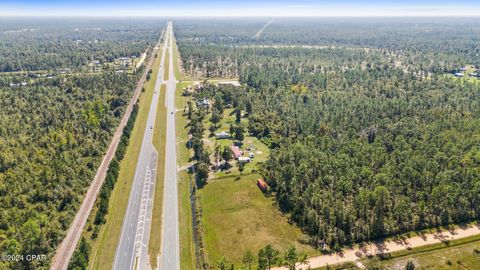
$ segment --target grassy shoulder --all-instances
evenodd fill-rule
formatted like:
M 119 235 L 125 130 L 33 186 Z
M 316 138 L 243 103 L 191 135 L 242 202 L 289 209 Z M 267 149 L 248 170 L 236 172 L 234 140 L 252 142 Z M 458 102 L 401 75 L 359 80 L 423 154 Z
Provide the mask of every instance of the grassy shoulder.
M 164 104 L 166 87 L 163 83 L 160 90 L 159 103 L 157 110 L 153 140 L 153 142 L 158 154 L 157 162 L 156 181 L 154 195 L 154 203 L 152 213 L 151 229 L 150 234 L 149 247 L 150 263 L 154 269 L 157 267 L 157 258 L 160 253 L 161 245 L 162 220 L 163 206 L 164 179 L 165 171 L 165 155 L 166 133 L 166 118 L 167 112 Z
M 415 263 L 414 264 L 422 269 L 476 269 L 480 264 L 480 253 L 477 252 L 480 250 L 480 235 L 473 236 L 447 242 L 440 243 L 391 253 L 386 259 L 375 257 L 371 259 L 362 260 L 362 263 L 370 269 L 376 267 L 380 269 L 384 269 L 405 266 L 409 260 Z
M 97 238 L 92 241 L 92 247 L 91 258 L 89 264 L 89 269 L 111 269 L 115 255 L 116 247 L 118 242 L 123 221 L 135 172 L 137 162 L 140 151 L 149 110 L 151 102 L 153 96 L 155 80 L 152 79 L 144 85 L 145 91 L 139 98 L 139 109 L 137 117 L 126 152 L 125 157 L 121 162 L 119 176 L 110 198 L 108 213 L 105 224 L 100 231 Z M 156 78 L 158 72 L 160 61 L 160 56 L 154 61 L 152 78 Z M 83 233 L 85 237 L 91 239 L 91 232 L 88 231 L 88 224 L 87 231 Z M 95 215 L 95 211 L 92 211 L 88 222 L 90 223 Z
M 177 80 L 181 81 L 185 80 L 185 76 L 183 72 L 181 72 L 180 68 L 181 64 L 181 60 L 180 53 L 175 39 L 174 37 L 173 48 L 174 67 L 174 73 Z
M 179 214 L 180 238 L 180 268 L 183 270 L 195 269 L 195 251 L 192 222 L 192 211 L 190 201 L 190 184 L 193 178 L 186 170 L 179 171 L 179 184 L 178 188 L 179 194 Z M 187 148 L 188 134 L 188 130 L 186 126 L 189 120 L 179 111 L 176 115 L 176 125 L 177 151 L 178 163 L 179 167 L 184 167 L 190 162 L 191 150 Z M 175 104 L 176 108 L 182 110 L 187 104 L 189 97 L 185 97 L 181 95 L 182 91 L 181 90 L 189 84 L 187 83 L 179 83 L 177 86 L 175 98 Z

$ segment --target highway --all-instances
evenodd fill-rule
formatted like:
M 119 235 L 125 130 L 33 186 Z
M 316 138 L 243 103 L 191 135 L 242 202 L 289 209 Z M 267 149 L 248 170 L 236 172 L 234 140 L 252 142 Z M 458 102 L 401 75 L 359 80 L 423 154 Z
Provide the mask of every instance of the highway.
M 173 49 L 173 27 L 170 21 L 166 34 L 169 38 L 170 42 L 169 51 L 169 79 L 166 83 L 166 93 L 165 104 L 167 111 L 165 166 L 165 175 L 163 212 L 162 231 L 162 245 L 159 265 L 161 270 L 180 270 L 179 243 L 179 224 L 178 201 L 177 163 L 176 146 L 175 117 L 175 98 L 176 80 L 174 72 Z
M 160 91 L 160 87 L 164 80 L 164 63 L 167 46 L 165 41 L 162 50 L 160 66 L 156 80 L 154 92 L 148 116 L 141 148 L 127 208 L 123 221 L 121 235 L 116 250 L 113 269 L 118 270 L 145 269 L 150 269 L 148 255 L 148 251 L 153 204 L 154 188 L 156 176 L 156 169 L 158 154 L 152 142 L 153 138 L 156 114 L 159 101 Z M 168 40 L 171 24 L 169 24 L 165 32 L 165 40 Z
M 51 264 L 50 269 L 55 270 L 66 270 L 70 261 L 95 202 L 105 179 L 108 168 L 114 156 L 122 136 L 124 127 L 125 127 L 129 119 L 134 106 L 139 98 L 142 89 L 147 76 L 148 70 L 150 70 L 154 62 L 155 58 L 153 57 L 158 51 L 156 46 L 152 52 L 151 56 L 147 64 L 144 72 L 141 78 L 138 82 L 134 93 L 116 130 L 112 138 L 112 140 L 105 154 L 94 178 L 88 189 L 82 204 L 68 230 L 67 233 L 62 242 L 57 249 Z M 163 30 L 160 39 L 161 40 L 165 32 Z

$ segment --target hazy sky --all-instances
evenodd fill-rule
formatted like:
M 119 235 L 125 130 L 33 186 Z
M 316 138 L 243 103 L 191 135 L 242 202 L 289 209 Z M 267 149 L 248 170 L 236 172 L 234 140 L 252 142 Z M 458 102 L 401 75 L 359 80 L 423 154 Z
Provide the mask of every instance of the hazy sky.
M 362 1 L 344 0 L 319 0 L 315 1 L 309 0 L 278 0 L 274 1 L 270 0 L 263 1 L 259 0 L 228 1 L 210 0 L 172 0 L 168 1 L 160 0 L 55 0 L 0 0 L 0 16 L 28 16 L 35 15 L 48 16 L 52 15 L 61 16 L 274 16 L 288 17 L 307 16 L 435 16 L 480 16 L 480 0 L 472 1 L 419 0 L 415 1 L 411 0 L 400 1 L 396 0 L 366 0 Z

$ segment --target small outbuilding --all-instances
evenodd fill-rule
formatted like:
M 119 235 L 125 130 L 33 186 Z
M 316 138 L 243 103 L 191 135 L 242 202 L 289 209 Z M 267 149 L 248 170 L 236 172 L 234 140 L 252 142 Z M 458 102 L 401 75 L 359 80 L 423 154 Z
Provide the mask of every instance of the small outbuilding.
M 257 185 L 260 189 L 261 191 L 265 193 L 266 191 L 267 193 L 268 188 L 267 184 L 264 180 L 260 178 L 260 179 L 257 180 Z
M 251 159 L 249 157 L 245 157 L 241 156 L 239 157 L 238 158 L 238 162 L 241 164 L 247 163 L 251 162 Z

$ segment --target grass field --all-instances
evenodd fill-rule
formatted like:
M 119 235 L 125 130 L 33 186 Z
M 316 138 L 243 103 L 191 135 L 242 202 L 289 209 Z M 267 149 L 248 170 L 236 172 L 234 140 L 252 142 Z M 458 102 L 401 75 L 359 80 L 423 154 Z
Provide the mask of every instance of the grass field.
M 109 213 L 106 218 L 106 223 L 102 228 L 96 240 L 92 244 L 91 258 L 89 264 L 89 269 L 96 269 L 104 270 L 111 269 L 113 262 L 117 245 L 119 238 L 124 216 L 128 203 L 129 196 L 135 172 L 137 162 L 142 142 L 151 101 L 153 96 L 155 80 L 153 79 L 145 83 L 145 92 L 140 95 L 139 102 L 139 110 L 125 156 L 120 165 L 121 168 L 117 182 L 112 192 L 109 204 Z M 152 78 L 156 78 L 160 63 L 160 57 L 157 57 L 153 66 L 153 71 Z M 87 231 L 85 236 L 90 238 L 91 232 Z M 91 216 L 95 216 L 92 211 Z
M 287 217 L 282 214 L 275 205 L 273 197 L 266 197 L 256 185 L 256 180 L 261 176 L 254 174 L 241 176 L 239 180 L 235 177 L 222 178 L 221 180 L 211 180 L 200 192 L 203 215 L 202 220 L 207 251 L 210 263 L 215 263 L 223 255 L 239 266 L 243 255 L 247 250 L 256 254 L 259 249 L 269 244 L 283 252 L 291 245 L 295 245 L 300 253 L 310 256 L 319 253 L 309 246 L 301 243 L 305 238 L 300 229 L 293 225 L 289 224 Z
M 158 154 L 157 165 L 155 190 L 154 195 L 154 203 L 152 213 L 151 231 L 150 232 L 149 249 L 150 263 L 154 269 L 157 265 L 157 257 L 160 253 L 161 243 L 162 221 L 164 187 L 165 161 L 166 126 L 166 115 L 167 113 L 165 105 L 164 107 L 166 86 L 162 83 L 161 87 L 159 101 L 155 123 L 153 142 Z

